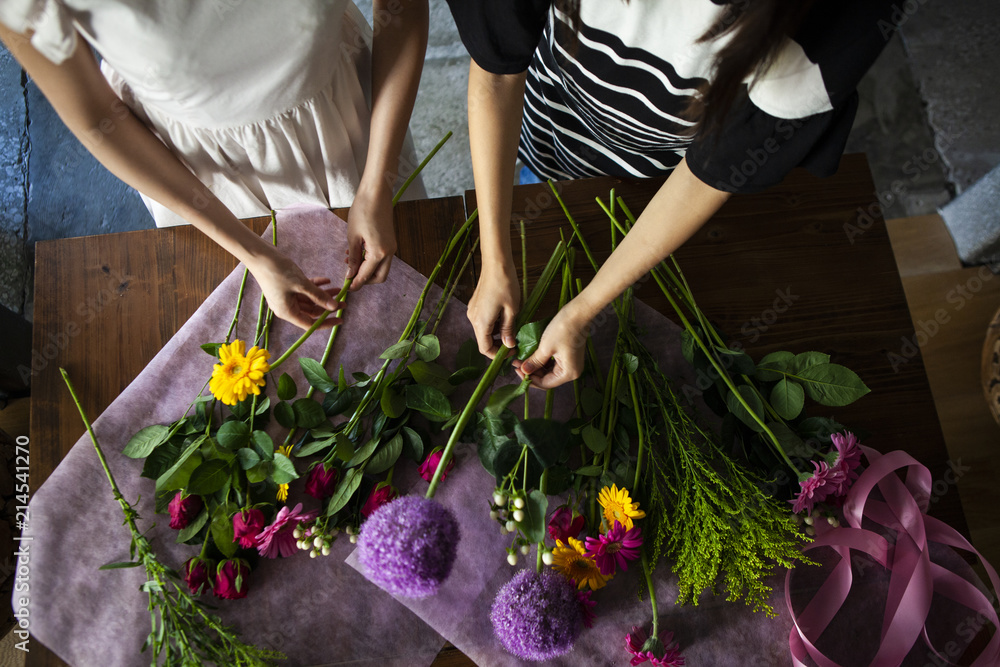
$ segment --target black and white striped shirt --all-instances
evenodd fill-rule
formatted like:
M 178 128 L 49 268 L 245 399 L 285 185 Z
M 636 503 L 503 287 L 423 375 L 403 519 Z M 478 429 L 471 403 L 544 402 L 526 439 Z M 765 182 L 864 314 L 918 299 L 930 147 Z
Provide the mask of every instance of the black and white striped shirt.
M 717 24 L 727 10 L 724 0 L 581 0 L 580 29 L 574 38 L 566 16 L 548 0 L 449 0 L 463 41 L 481 68 L 502 75 L 528 70 L 519 156 L 539 177 L 561 179 L 605 175 L 648 177 L 667 173 L 685 156 L 694 175 L 715 188 L 733 192 L 758 191 L 781 181 L 792 168 L 802 165 L 823 176 L 836 171 L 857 107 L 856 85 L 893 32 L 891 3 L 881 0 L 817 0 L 794 35 L 786 41 L 774 63 L 732 110 L 718 136 L 706 141 L 691 138 L 692 121 L 684 115 L 697 88 L 710 79 L 713 60 L 732 34 L 701 43 L 698 39 Z

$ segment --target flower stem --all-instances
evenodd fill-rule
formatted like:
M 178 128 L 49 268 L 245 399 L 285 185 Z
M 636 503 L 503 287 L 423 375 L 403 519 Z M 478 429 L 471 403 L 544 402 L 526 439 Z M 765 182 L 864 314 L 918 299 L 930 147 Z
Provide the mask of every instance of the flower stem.
M 404 182 L 397 193 L 393 196 L 392 205 L 394 206 L 400 199 L 414 179 L 420 174 L 422 170 L 451 137 L 453 133 L 449 130 L 446 134 L 423 160 Z
M 326 309 L 317 319 L 274 363 L 270 367 L 272 372 L 285 361 L 304 343 L 327 318 L 333 312 Z M 339 300 L 345 296 L 353 278 L 346 278 L 341 289 L 336 298 Z
M 641 556 L 641 561 L 649 593 L 652 612 L 652 637 L 659 637 L 659 629 L 658 625 L 659 621 L 658 610 L 655 588 L 652 577 L 652 573 L 649 564 L 646 552 L 643 550 Z
M 228 344 L 237 325 L 247 283 L 248 282 L 249 270 L 245 267 L 239 290 L 236 306 L 233 317 L 225 338 L 225 343 Z

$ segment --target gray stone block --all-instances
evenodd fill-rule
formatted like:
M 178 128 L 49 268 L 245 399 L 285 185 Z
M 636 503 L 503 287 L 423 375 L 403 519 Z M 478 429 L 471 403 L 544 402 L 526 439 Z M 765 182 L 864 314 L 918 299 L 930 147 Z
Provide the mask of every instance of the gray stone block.
M 4 48 L 0 45 L 0 180 L 0 283 L 0 303 L 16 313 L 23 313 L 26 299 L 30 260 L 25 231 L 28 175 L 27 170 L 28 142 L 26 106 L 20 66 Z
M 448 131 L 453 131 L 453 137 L 423 171 L 423 178 L 429 197 L 460 195 L 466 190 L 474 188 L 468 134 L 467 109 L 467 93 L 469 61 L 467 57 L 446 60 L 438 59 L 426 62 L 410 125 L 418 157 L 424 157 Z
M 954 239 L 960 259 L 967 264 L 987 264 L 1000 273 L 1000 213 L 997 206 L 1000 201 L 1000 166 L 997 167 L 948 205 L 941 208 L 941 214 Z

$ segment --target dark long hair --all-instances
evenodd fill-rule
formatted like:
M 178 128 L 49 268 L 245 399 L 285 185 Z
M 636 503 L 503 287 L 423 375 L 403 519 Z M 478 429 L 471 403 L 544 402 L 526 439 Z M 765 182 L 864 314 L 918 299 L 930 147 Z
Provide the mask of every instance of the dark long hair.
M 787 37 L 794 33 L 812 4 L 812 0 L 730 0 L 717 23 L 699 38 L 698 42 L 707 42 L 731 33 L 732 37 L 726 46 L 719 51 L 713 64 L 709 82 L 703 84 L 687 109 L 687 117 L 696 121 L 691 133 L 701 138 L 714 135 L 721 129 L 728 114 L 745 93 L 743 81 L 750 78 L 750 84 L 772 64 Z M 580 0 L 556 0 L 556 6 L 569 17 L 572 45 L 580 27 Z

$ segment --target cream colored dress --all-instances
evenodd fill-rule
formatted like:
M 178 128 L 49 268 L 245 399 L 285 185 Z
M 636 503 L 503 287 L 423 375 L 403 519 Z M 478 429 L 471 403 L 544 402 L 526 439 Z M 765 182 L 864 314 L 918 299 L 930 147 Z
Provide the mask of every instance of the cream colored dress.
M 80 34 L 101 54 L 104 75 L 124 101 L 237 217 L 259 216 L 298 202 L 335 207 L 352 204 L 367 156 L 370 116 L 371 30 L 352 0 L 0 0 L 0 20 L 16 32 L 34 31 L 32 45 L 56 64 L 70 56 Z M 184 224 L 184 220 L 144 196 L 158 227 Z M 416 163 L 409 138 L 399 165 L 404 178 Z M 408 196 L 423 195 L 420 183 Z

